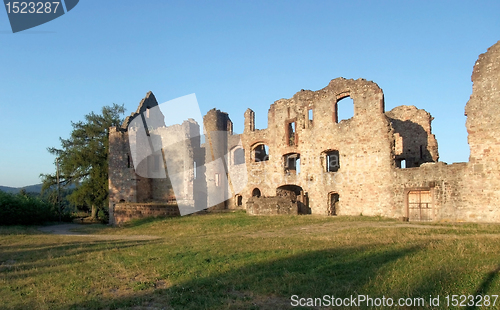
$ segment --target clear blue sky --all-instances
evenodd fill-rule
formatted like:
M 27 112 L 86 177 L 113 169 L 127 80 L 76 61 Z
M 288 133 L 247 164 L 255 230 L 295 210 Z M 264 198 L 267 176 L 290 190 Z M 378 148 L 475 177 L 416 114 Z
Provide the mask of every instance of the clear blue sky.
M 54 158 L 45 149 L 50 146 L 59 146 L 59 137 L 67 138 L 71 130 L 71 121 L 81 120 L 84 115 L 111 103 L 125 104 L 128 114 L 135 110 L 139 102 L 149 90 L 153 91 L 160 103 L 195 92 L 203 114 L 214 106 L 229 113 L 237 131 L 242 132 L 244 111 L 250 106 L 256 113 L 257 128 L 267 127 L 267 109 L 277 99 L 288 98 L 301 89 L 317 90 L 326 86 L 330 80 L 339 77 L 373 80 L 384 90 L 387 111 L 398 105 L 414 105 L 430 112 L 434 117 L 433 130 L 438 140 L 441 160 L 450 163 L 468 160 L 469 152 L 465 127 L 464 107 L 472 91 L 470 76 L 477 56 L 500 39 L 500 1 L 248 1 L 82 0 L 72 11 L 53 21 L 27 31 L 12 34 L 5 10 L 0 10 L 0 185 L 17 187 L 41 182 L 38 174 L 54 172 Z

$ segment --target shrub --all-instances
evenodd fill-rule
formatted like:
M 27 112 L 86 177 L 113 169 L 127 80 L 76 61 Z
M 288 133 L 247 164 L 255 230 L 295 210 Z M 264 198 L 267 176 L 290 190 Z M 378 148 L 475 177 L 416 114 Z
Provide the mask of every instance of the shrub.
M 108 223 L 109 221 L 109 214 L 108 210 L 104 209 L 100 209 L 97 215 L 98 219 L 104 223 Z
M 23 193 L 17 194 L 11 194 L 0 191 L 0 225 L 27 225 L 40 224 L 45 222 L 58 220 L 58 214 L 56 209 L 53 205 L 38 198 Z

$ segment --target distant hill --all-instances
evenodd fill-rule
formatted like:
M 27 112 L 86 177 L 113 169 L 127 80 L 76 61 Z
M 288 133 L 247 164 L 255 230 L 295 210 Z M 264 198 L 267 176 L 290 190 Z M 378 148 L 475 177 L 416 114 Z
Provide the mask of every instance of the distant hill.
M 43 184 L 34 184 L 36 185 L 32 185 L 23 187 L 16 188 L 14 187 L 0 186 L 0 190 L 9 193 L 17 193 L 22 189 L 24 188 L 26 191 L 27 192 L 37 193 L 41 193 L 42 185 Z
M 0 186 L 0 190 L 7 193 L 16 193 L 20 191 L 20 189 L 18 188 L 4 186 Z

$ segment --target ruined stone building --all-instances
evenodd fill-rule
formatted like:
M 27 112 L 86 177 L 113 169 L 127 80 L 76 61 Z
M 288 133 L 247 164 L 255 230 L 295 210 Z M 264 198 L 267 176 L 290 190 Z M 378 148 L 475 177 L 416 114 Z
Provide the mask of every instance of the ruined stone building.
M 385 112 L 383 92 L 376 83 L 362 79 L 354 80 L 334 79 L 323 89 L 316 91 L 302 90 L 289 99 L 280 99 L 270 106 L 268 114 L 268 128 L 255 129 L 255 113 L 249 109 L 245 112 L 244 133 L 236 135 L 232 131 L 232 123 L 227 114 L 215 109 L 208 112 L 203 121 L 207 136 L 206 141 L 187 139 L 190 151 L 175 155 L 185 163 L 179 165 L 184 187 L 174 192 L 169 178 L 144 178 L 137 174 L 138 168 L 131 164 L 128 137 L 132 120 L 148 113 L 148 109 L 159 105 L 151 92 L 143 99 L 136 113 L 127 118 L 121 128 L 110 128 L 110 155 L 109 164 L 110 214 L 115 223 L 140 216 L 178 214 L 177 206 L 183 203 L 200 209 L 246 209 L 249 214 L 377 215 L 414 221 L 455 221 L 500 222 L 500 180 L 500 41 L 480 55 L 472 74 L 473 92 L 465 108 L 470 152 L 470 162 L 449 164 L 439 162 L 437 142 L 431 130 L 432 117 L 429 113 L 413 106 L 400 106 Z M 340 101 L 348 97 L 353 98 L 354 116 L 346 120 L 338 120 L 337 108 Z M 176 134 L 199 130 L 199 125 L 192 121 L 187 121 L 175 128 Z M 229 186 L 217 192 L 221 178 L 227 179 L 229 184 L 236 184 L 240 176 L 245 176 L 240 189 Z M 217 168 L 201 168 L 217 158 L 223 158 L 224 164 Z M 162 160 L 163 153 L 147 160 L 150 165 Z M 207 199 L 197 198 L 197 192 L 214 193 Z M 159 122 L 157 130 L 173 130 Z M 166 176 L 171 174 L 170 170 L 162 173 Z M 210 136 L 215 131 L 220 133 L 216 136 Z

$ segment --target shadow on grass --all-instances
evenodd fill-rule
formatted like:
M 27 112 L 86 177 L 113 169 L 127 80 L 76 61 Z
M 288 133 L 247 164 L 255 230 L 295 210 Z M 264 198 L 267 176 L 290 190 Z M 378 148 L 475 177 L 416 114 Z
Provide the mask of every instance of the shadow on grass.
M 498 278 L 498 275 L 500 271 L 500 264 L 496 269 L 490 272 L 486 275 L 481 283 L 478 287 L 476 291 L 471 295 L 475 296 L 479 296 L 479 295 L 483 296 L 488 294 L 489 290 L 489 289 L 493 283 L 494 280 Z M 485 306 L 476 302 L 475 304 L 466 308 L 467 309 L 469 310 L 476 309 L 484 307 Z M 496 299 L 497 307 L 500 302 Z M 496 296 L 499 293 L 495 293 Z M 479 299 L 475 299 L 476 301 Z
M 86 256 L 81 254 L 91 254 L 101 252 L 112 249 L 123 249 L 160 243 L 162 242 L 158 238 L 153 240 L 100 240 L 68 241 L 63 243 L 53 242 L 48 242 L 43 244 L 31 245 L 0 245 L 0 276 L 11 279 L 31 277 L 40 274 L 44 274 L 47 268 L 56 267 L 62 271 L 67 266 L 71 267 L 75 262 L 86 259 Z
M 72 305 L 70 309 L 96 309 L 101 308 L 118 309 L 136 307 L 175 309 L 290 309 L 290 296 L 295 295 L 302 297 L 321 297 L 325 295 L 333 295 L 341 297 L 368 293 L 370 281 L 376 277 L 383 267 L 407 256 L 415 254 L 422 247 L 411 247 L 391 249 L 371 245 L 362 247 L 343 248 L 315 251 L 273 260 L 253 264 L 227 272 L 217 272 L 217 266 L 211 266 L 215 262 L 208 256 L 204 261 L 208 275 L 199 277 L 193 276 L 184 282 L 170 277 L 175 277 L 172 272 L 162 276 L 163 280 L 179 283 L 166 289 L 156 289 L 133 297 L 97 298 L 81 303 Z M 183 266 L 179 266 L 178 270 L 183 270 Z

